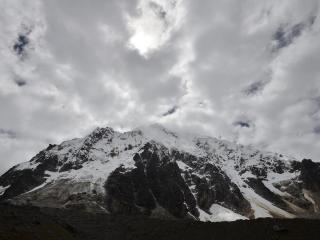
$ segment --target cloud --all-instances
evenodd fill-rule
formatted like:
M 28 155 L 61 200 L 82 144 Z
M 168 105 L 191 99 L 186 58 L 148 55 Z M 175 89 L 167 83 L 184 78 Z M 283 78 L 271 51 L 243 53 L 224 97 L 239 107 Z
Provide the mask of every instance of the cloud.
M 226 138 L 244 144 L 252 144 L 264 149 L 281 152 L 300 158 L 304 157 L 319 160 L 320 148 L 318 129 L 320 117 L 320 89 L 319 74 L 320 38 L 319 4 L 317 0 L 302 2 L 298 0 L 271 0 L 266 2 L 251 0 L 242 1 L 206 0 L 200 2 L 189 0 L 97 0 L 93 3 L 85 0 L 79 0 L 76 5 L 70 0 L 42 1 L 11 0 L 1 2 L 0 6 L 3 10 L 0 19 L 0 75 L 0 107 L 4 113 L 0 117 L 0 129 L 14 133 L 14 137 L 1 133 L 0 172 L 16 163 L 27 160 L 48 144 L 85 135 L 97 126 L 110 126 L 120 130 L 127 130 L 140 125 L 159 122 L 170 127 Z
M 275 51 L 288 46 L 293 43 L 293 41 L 301 35 L 306 28 L 312 27 L 315 21 L 316 16 L 310 16 L 307 21 L 296 24 L 292 26 L 285 26 L 287 27 L 280 26 L 273 35 L 274 47 L 274 51 Z
M 24 55 L 26 46 L 28 45 L 29 41 L 28 37 L 26 35 L 20 34 L 18 37 L 17 41 L 14 43 L 13 48 L 16 53 L 21 56 L 22 55 Z
M 0 136 L 3 138 L 15 138 L 17 137 L 17 133 L 11 130 L 4 129 L 0 129 Z
M 233 125 L 238 126 L 244 128 L 250 128 L 251 126 L 249 122 L 241 121 L 237 121 L 233 123 L 235 124 Z
M 163 118 L 164 117 L 174 114 L 179 108 L 178 106 L 173 106 L 173 107 L 169 109 L 169 110 L 162 114 Z
M 320 126 L 316 126 L 314 129 L 314 133 L 316 134 L 320 134 Z
M 244 93 L 249 96 L 255 95 L 262 92 L 268 82 L 269 81 L 265 81 L 259 80 L 261 81 L 257 81 L 252 83 L 247 87 L 244 89 Z
M 156 0 L 140 0 L 137 7 L 138 12 L 137 16 L 127 16 L 128 20 L 128 26 L 132 34 L 129 40 L 129 46 L 132 48 L 137 50 L 141 55 L 147 56 L 151 52 L 155 51 L 161 47 L 165 44 L 170 40 L 172 34 L 179 29 L 182 24 L 184 15 L 183 0 L 172 0 L 168 1 Z

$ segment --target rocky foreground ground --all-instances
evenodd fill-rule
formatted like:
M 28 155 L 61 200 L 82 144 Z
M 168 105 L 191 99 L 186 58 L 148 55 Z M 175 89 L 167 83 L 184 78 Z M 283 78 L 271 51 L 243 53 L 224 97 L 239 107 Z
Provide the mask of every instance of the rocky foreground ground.
M 275 239 L 302 240 L 315 239 L 319 239 L 320 235 L 320 220 L 304 219 L 267 219 L 243 220 L 232 222 L 210 223 L 187 220 L 163 220 L 141 217 L 115 216 L 104 214 L 95 214 L 72 210 L 52 209 L 16 206 L 2 204 L 0 207 L 0 240 L 34 240 L 38 239 L 53 240 L 67 240 L 75 239 L 98 240 L 150 239 L 154 240 L 159 239 L 181 239 L 186 240 L 190 239 L 235 240 L 266 239 L 270 240 Z

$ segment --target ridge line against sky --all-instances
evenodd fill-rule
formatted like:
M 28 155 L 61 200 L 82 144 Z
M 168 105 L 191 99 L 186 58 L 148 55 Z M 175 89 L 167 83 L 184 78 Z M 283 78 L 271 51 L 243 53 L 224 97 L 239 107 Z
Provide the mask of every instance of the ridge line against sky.
M 1 53 L 0 66 L 0 173 L 14 164 L 28 160 L 48 144 L 86 135 L 97 126 L 109 126 L 119 130 L 126 130 L 156 122 L 172 128 L 203 133 L 247 145 L 251 144 L 262 149 L 320 161 L 320 0 L 258 0 L 200 0 L 97 0 L 93 1 L 79 0 L 32 1 L 16 0 L 0 0 L 0 49 Z

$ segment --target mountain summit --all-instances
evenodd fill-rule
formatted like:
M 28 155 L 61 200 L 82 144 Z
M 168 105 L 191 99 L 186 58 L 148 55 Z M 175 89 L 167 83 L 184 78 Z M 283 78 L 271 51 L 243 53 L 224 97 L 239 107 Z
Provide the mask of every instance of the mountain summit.
M 16 165 L 0 177 L 0 200 L 19 205 L 33 205 L 43 207 L 80 209 L 84 211 L 131 215 L 143 215 L 164 219 L 187 218 L 204 221 L 223 221 L 264 217 L 292 218 L 297 217 L 318 217 L 320 209 L 320 164 L 306 159 L 300 161 L 280 154 L 268 152 L 214 138 L 169 130 L 160 125 L 152 125 L 122 133 L 109 128 L 98 128 L 84 138 L 70 140 L 57 145 L 50 145 L 27 162 Z

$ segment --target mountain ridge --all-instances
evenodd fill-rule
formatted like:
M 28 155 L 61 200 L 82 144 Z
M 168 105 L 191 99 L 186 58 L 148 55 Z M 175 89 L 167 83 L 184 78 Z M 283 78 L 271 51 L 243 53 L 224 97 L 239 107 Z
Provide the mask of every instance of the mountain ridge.
M 320 164 L 308 160 L 298 161 L 285 155 L 258 150 L 251 146 L 244 146 L 215 138 L 170 130 L 157 124 L 138 128 L 124 133 L 118 132 L 109 127 L 96 129 L 86 137 L 65 141 L 58 145 L 50 145 L 39 153 L 28 162 L 16 165 L 0 177 L 0 200 L 19 205 L 31 205 L 46 207 L 81 209 L 86 211 L 133 215 L 143 215 L 159 218 L 188 218 L 205 221 L 219 221 L 265 217 L 291 218 L 296 217 L 318 217 L 320 202 Z

